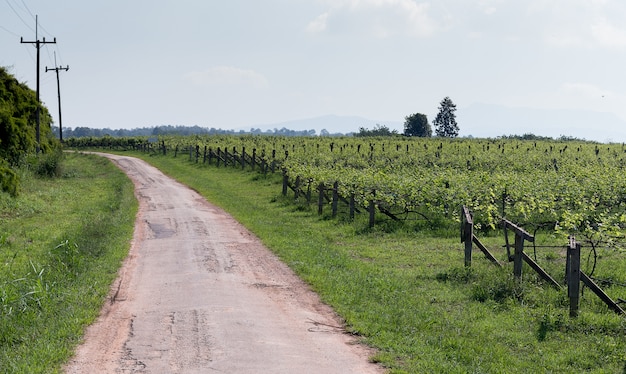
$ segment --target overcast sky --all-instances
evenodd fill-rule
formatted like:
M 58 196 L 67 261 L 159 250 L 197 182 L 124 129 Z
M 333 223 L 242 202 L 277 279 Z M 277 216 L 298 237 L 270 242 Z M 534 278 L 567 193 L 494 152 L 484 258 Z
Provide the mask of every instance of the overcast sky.
M 328 115 L 358 116 L 374 120 L 403 122 L 405 116 L 418 112 L 434 119 L 440 101 L 448 95 L 457 106 L 462 135 L 470 135 L 462 120 L 463 108 L 494 107 L 583 110 L 611 114 L 626 121 L 626 2 L 615 0 L 430 0 L 180 0 L 86 1 L 0 0 L 0 65 L 7 66 L 17 78 L 35 88 L 35 46 L 19 42 L 35 40 L 35 13 L 39 16 L 39 38 L 58 42 L 41 47 L 41 97 L 58 121 L 55 73 L 42 71 L 54 65 L 54 51 L 59 65 L 69 65 L 70 71 L 60 73 L 64 127 L 131 128 L 161 125 L 195 125 L 228 129 Z M 493 136 L 537 130 L 529 124 L 529 128 L 498 128 L 480 129 Z M 600 140 L 626 141 L 610 133 L 613 129 L 590 123 Z

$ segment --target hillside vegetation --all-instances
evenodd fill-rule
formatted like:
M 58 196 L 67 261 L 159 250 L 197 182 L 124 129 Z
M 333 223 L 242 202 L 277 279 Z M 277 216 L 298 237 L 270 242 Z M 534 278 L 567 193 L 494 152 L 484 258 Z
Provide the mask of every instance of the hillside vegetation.
M 19 192 L 19 178 L 14 168 L 21 166 L 32 167 L 40 174 L 47 176 L 58 173 L 60 145 L 53 136 L 51 128 L 52 119 L 47 109 L 36 100 L 36 93 L 25 84 L 20 82 L 8 72 L 6 68 L 0 66 L 0 189 L 14 196 Z M 39 143 L 37 143 L 37 134 L 36 117 L 37 109 L 39 107 L 40 129 Z M 35 158 L 29 157 L 37 153 L 38 147 L 43 156 Z

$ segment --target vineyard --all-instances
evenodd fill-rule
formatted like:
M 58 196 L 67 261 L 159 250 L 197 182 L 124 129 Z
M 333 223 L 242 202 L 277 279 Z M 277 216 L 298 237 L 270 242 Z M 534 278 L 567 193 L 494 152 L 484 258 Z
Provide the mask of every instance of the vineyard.
M 382 351 L 374 359 L 401 372 L 536 372 L 621 372 L 625 369 L 624 331 L 626 228 L 626 178 L 622 175 L 626 159 L 625 145 L 570 141 L 525 141 L 509 139 L 297 138 L 234 136 L 190 137 L 164 137 L 153 138 L 68 140 L 68 146 L 130 153 L 145 159 L 196 190 L 227 205 L 245 225 L 250 225 L 270 247 L 344 317 L 352 333 L 361 334 Z
M 383 217 L 398 221 L 418 222 L 431 228 L 451 227 L 459 225 L 459 207 L 466 206 L 472 211 L 476 229 L 485 232 L 499 229 L 500 220 L 504 218 L 530 229 L 540 228 L 550 230 L 565 242 L 570 235 L 595 244 L 608 243 L 618 247 L 623 240 L 626 221 L 626 179 L 623 174 L 626 163 L 626 147 L 622 144 L 601 144 L 578 141 L 526 141 L 505 139 L 485 140 L 466 139 L 462 140 L 383 138 L 295 138 L 238 136 L 184 137 L 168 136 L 150 139 L 125 138 L 70 139 L 67 145 L 71 147 L 102 147 L 114 149 L 142 149 L 220 166 L 257 168 L 263 172 L 284 172 L 286 185 L 308 200 L 332 188 L 339 199 L 367 210 L 372 204 Z M 331 205 L 331 198 L 324 198 Z

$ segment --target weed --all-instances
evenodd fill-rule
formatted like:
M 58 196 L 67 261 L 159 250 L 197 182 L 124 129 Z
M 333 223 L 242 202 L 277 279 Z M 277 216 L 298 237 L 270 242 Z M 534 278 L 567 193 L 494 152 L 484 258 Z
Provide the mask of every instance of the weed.
M 0 194 L 0 277 L 0 373 L 41 372 L 58 372 L 63 361 L 68 359 L 81 336 L 85 326 L 97 316 L 122 259 L 127 252 L 132 233 L 137 204 L 134 199 L 132 184 L 112 163 L 99 157 L 72 154 L 58 159 L 75 172 L 54 180 L 37 176 L 33 163 L 24 163 L 18 174 L 25 182 L 19 196 L 10 199 L 6 194 Z M 43 169 L 54 166 L 55 159 Z M 91 252 L 80 249 L 89 247 Z
M 434 277 L 439 281 L 444 282 L 467 283 L 475 279 L 475 275 L 471 267 L 454 267 L 446 272 L 439 273 Z
M 514 278 L 512 274 L 503 271 L 495 272 L 484 274 L 473 283 L 471 293 L 473 299 L 480 302 L 484 302 L 488 300 L 492 300 L 501 303 L 510 300 L 522 300 L 524 293 L 524 283 L 519 280 Z

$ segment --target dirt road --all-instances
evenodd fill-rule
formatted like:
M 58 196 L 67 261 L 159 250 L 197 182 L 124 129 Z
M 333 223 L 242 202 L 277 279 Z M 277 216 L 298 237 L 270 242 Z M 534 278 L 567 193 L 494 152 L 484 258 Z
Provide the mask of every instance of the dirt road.
M 222 210 L 210 204 L 195 192 L 171 179 L 146 163 L 135 158 L 107 155 L 134 181 L 140 206 L 132 248 L 108 301 L 97 322 L 88 329 L 84 342 L 66 368 L 67 373 L 382 373 L 381 368 L 367 362 L 370 352 L 341 331 L 341 322 L 329 307 L 321 303 L 316 295 L 250 233 Z

